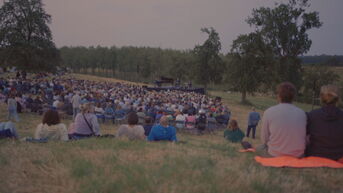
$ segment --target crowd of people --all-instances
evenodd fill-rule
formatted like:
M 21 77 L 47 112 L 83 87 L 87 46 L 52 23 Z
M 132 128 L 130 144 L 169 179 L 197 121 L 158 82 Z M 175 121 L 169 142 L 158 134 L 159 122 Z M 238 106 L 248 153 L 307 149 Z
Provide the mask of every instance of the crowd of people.
M 44 75 L 28 80 L 21 78 L 5 80 L 0 78 L 1 99 L 8 103 L 8 120 L 19 121 L 18 114 L 18 106 L 31 112 L 44 113 L 42 122 L 36 129 L 34 140 L 76 140 L 101 135 L 99 120 L 105 121 L 109 119 L 114 122 L 126 120 L 127 124 L 120 124 L 115 137 L 120 138 L 127 138 L 131 140 L 166 141 L 177 141 L 177 131 L 181 129 L 196 129 L 200 135 L 206 130 L 211 130 L 211 126 L 223 125 L 228 128 L 224 131 L 224 138 L 232 142 L 242 142 L 245 137 L 249 137 L 252 131 L 252 138 L 255 138 L 256 127 L 261 119 L 260 115 L 254 108 L 248 116 L 248 125 L 246 135 L 239 127 L 237 120 L 230 119 L 231 113 L 228 108 L 220 101 L 201 94 L 173 91 L 152 92 L 136 85 L 121 83 L 98 82 L 68 78 L 55 77 L 48 79 Z M 340 96 L 338 87 L 331 85 L 323 86 L 320 95 L 323 107 L 307 113 L 292 104 L 296 94 L 296 88 L 290 83 L 281 83 L 277 88 L 277 99 L 279 104 L 268 109 L 264 113 L 262 118 L 261 137 L 262 144 L 256 148 L 258 155 L 266 157 L 275 157 L 284 155 L 297 157 L 310 156 L 315 156 L 338 160 L 343 158 L 343 112 L 338 106 Z M 13 136 L 18 137 L 14 125 L 9 122 L 0 125 L 0 135 L 7 136 L 13 132 Z M 73 115 L 73 122 L 68 129 L 59 119 L 65 114 Z

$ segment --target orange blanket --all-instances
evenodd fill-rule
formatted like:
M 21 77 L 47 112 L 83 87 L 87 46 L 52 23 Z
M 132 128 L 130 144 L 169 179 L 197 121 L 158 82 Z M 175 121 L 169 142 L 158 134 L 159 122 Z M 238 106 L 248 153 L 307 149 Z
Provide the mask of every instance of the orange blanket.
M 315 168 L 320 167 L 339 168 L 343 168 L 343 163 L 338 162 L 326 158 L 316 157 L 297 158 L 288 156 L 284 156 L 271 158 L 264 158 L 256 155 L 255 159 L 256 161 L 264 166 L 275 167 L 282 167 L 303 168 Z
M 242 149 L 238 151 L 241 153 L 249 152 L 253 152 L 257 151 L 253 148 L 248 148 L 250 149 Z

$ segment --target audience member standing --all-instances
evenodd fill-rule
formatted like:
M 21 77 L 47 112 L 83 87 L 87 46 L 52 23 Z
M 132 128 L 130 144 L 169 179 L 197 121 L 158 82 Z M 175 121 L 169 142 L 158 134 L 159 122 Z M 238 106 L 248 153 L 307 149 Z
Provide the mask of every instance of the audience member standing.
M 78 92 L 76 92 L 74 96 L 73 96 L 71 101 L 73 108 L 73 118 L 74 120 L 76 116 L 80 111 L 81 98 Z
M 248 122 L 247 134 L 245 135 L 248 137 L 250 136 L 250 132 L 252 129 L 252 138 L 255 139 L 256 128 L 260 120 L 260 114 L 257 112 L 256 112 L 255 108 L 252 108 L 252 112 L 249 113 Z
M 14 120 L 17 122 L 19 121 L 17 110 L 17 100 L 16 102 L 15 98 L 13 94 L 11 95 L 10 96 L 7 101 L 8 107 L 8 119 L 9 121 Z

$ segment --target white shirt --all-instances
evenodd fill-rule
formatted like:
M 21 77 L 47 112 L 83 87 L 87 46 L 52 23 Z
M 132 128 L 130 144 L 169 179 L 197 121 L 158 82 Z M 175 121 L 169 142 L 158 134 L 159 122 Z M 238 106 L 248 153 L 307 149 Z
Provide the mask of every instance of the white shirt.
M 73 108 L 79 108 L 80 107 L 81 97 L 77 94 L 75 94 L 72 98 L 71 103 L 72 101 Z
M 280 156 L 287 155 L 297 157 L 303 156 L 305 148 L 306 138 L 306 124 L 307 120 L 305 112 L 292 104 L 282 103 L 265 110 L 263 117 L 262 122 L 261 138 L 262 142 L 268 146 L 268 153 L 273 156 Z

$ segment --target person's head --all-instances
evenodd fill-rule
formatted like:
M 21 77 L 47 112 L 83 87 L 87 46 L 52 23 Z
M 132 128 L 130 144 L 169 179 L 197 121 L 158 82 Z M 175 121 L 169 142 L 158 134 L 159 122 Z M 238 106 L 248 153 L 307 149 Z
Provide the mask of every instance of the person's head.
M 127 117 L 128 124 L 131 125 L 137 125 L 138 123 L 138 115 L 134 112 L 130 112 Z
M 94 112 L 94 105 L 91 103 L 85 103 L 80 106 L 81 113 L 90 113 Z
M 161 125 L 165 127 L 167 127 L 169 124 L 169 120 L 167 116 L 162 116 L 160 119 L 160 125 Z
M 279 102 L 282 103 L 292 103 L 295 97 L 296 93 L 296 89 L 294 85 L 292 83 L 288 82 L 283 82 L 277 86 L 277 97 Z
M 47 124 L 48 126 L 55 125 L 59 124 L 60 122 L 60 118 L 58 112 L 54 110 L 49 110 L 45 112 L 43 118 L 42 122 L 43 124 Z
M 238 129 L 238 124 L 237 120 L 233 119 L 229 121 L 229 123 L 228 128 L 232 130 L 234 130 Z
M 339 101 L 340 96 L 339 89 L 337 86 L 333 85 L 326 85 L 321 87 L 320 96 L 321 102 L 325 105 L 337 105 Z
M 145 117 L 145 124 L 149 125 L 152 124 L 153 120 L 150 116 L 146 116 L 148 117 Z
M 255 107 L 252 107 L 251 111 L 252 109 L 252 111 L 256 111 Z

